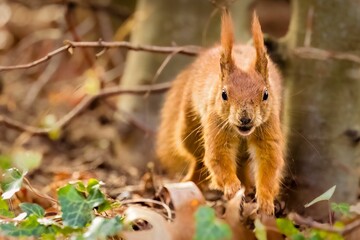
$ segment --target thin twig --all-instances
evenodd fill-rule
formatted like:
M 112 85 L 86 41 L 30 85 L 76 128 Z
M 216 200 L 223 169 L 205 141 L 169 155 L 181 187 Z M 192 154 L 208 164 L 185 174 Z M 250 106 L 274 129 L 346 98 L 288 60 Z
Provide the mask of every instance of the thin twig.
M 103 48 L 124 48 L 135 51 L 145 51 L 150 52 L 167 54 L 175 52 L 177 52 L 180 54 L 188 55 L 189 56 L 193 56 L 197 55 L 202 48 L 198 46 L 191 45 L 183 46 L 157 46 L 149 45 L 131 44 L 133 43 L 123 41 L 119 42 L 114 41 L 112 42 L 101 41 L 91 42 L 81 42 L 69 41 L 65 41 L 65 44 L 67 44 L 74 48 L 78 47 Z
M 346 235 L 350 233 L 356 229 L 358 229 L 360 226 L 360 219 L 358 219 L 346 225 L 342 231 L 342 235 Z
M 360 64 L 360 57 L 357 55 L 352 54 L 344 52 L 338 52 L 320 49 L 319 48 L 307 47 L 299 47 L 294 49 L 294 54 L 300 57 L 312 59 L 323 60 L 333 59 L 350 61 L 355 63 Z
M 106 42 L 102 41 L 90 42 L 80 42 L 65 40 L 64 43 L 65 45 L 55 50 L 50 52 L 45 56 L 29 63 L 10 66 L 0 66 L 0 71 L 19 69 L 24 69 L 33 67 L 49 60 L 55 55 L 56 55 L 74 48 L 124 48 L 135 51 L 144 51 L 158 53 L 167 54 L 177 52 L 184 55 L 193 56 L 197 55 L 200 51 L 202 47 L 194 46 L 162 46 L 142 45 L 134 44 L 127 42 Z
M 175 55 L 177 55 L 182 49 L 183 48 L 179 48 L 178 50 L 173 52 L 167 56 L 160 66 L 157 70 L 155 74 L 150 83 L 150 84 L 154 84 L 158 79 L 158 78 L 162 72 Z M 151 90 L 148 90 L 150 91 L 146 93 L 145 97 L 149 96 L 151 94 Z
M 10 66 L 0 66 L 0 72 L 3 71 L 7 70 L 22 69 L 30 68 L 40 64 L 49 60 L 54 56 L 58 54 L 68 50 L 70 47 L 70 45 L 65 45 L 51 52 L 50 52 L 45 56 L 41 58 L 29 63 L 16 65 Z
M 299 215 L 295 213 L 290 213 L 288 216 L 288 218 L 296 223 L 296 224 L 305 226 L 321 230 L 328 231 L 326 232 L 338 233 L 340 234 L 342 230 L 339 228 L 334 227 L 328 224 L 321 223 L 314 220 L 310 218 L 306 218 Z
M 306 218 L 299 215 L 295 213 L 290 213 L 287 217 L 296 223 L 296 224 L 305 226 L 316 229 L 323 230 L 328 232 L 337 233 L 343 236 L 348 234 L 360 227 L 360 219 L 358 219 L 348 224 L 343 228 L 334 227 L 334 226 L 327 224 L 320 223 L 310 218 Z
M 46 135 L 54 129 L 60 129 L 67 125 L 72 120 L 77 116 L 81 114 L 91 103 L 97 99 L 101 98 L 105 98 L 122 94 L 143 95 L 150 91 L 153 93 L 162 93 L 166 91 L 171 87 L 171 83 L 160 83 L 162 84 L 147 85 L 143 85 L 131 88 L 124 89 L 120 87 L 115 87 L 107 88 L 102 90 L 98 93 L 94 95 L 88 95 L 83 98 L 81 102 L 77 105 L 57 122 L 55 124 L 52 128 L 40 128 L 27 125 L 15 120 L 5 116 L 0 115 L 0 124 L 3 124 L 8 127 L 22 132 L 26 132 L 30 133 L 34 135 Z
M 126 117 L 126 123 L 130 124 L 142 131 L 147 135 L 154 135 L 156 132 L 152 129 L 151 129 L 139 120 L 137 119 L 129 113 L 123 110 L 119 109 L 109 101 L 105 100 L 106 101 L 103 101 L 108 107 L 116 113 L 118 114 Z
M 55 199 L 47 195 L 41 194 L 36 190 L 33 188 L 28 179 L 24 177 L 24 180 L 27 185 L 32 192 L 39 197 L 46 199 L 58 205 L 59 205 L 59 202 Z
M 314 12 L 314 8 L 312 5 L 309 9 L 307 17 L 306 28 L 305 36 L 304 41 L 304 46 L 306 47 L 310 47 L 311 43 L 313 27 L 313 20 Z

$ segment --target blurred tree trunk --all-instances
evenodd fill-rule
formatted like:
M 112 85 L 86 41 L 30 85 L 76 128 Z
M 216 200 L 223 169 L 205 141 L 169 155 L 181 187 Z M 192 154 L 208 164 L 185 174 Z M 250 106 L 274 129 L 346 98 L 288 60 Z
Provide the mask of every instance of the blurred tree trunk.
M 345 60 L 336 60 L 331 58 L 319 60 L 305 58 L 295 53 L 298 48 L 304 46 L 305 37 L 307 30 L 308 12 L 313 8 L 311 47 L 337 52 L 360 53 L 360 43 L 358 34 L 360 30 L 360 14 L 359 1 L 355 0 L 344 1 L 340 0 L 293 0 L 292 5 L 292 19 L 288 34 L 285 39 L 288 56 L 285 74 L 287 81 L 286 91 L 287 109 L 287 117 L 289 129 L 289 151 L 288 158 L 293 166 L 291 175 L 295 177 L 296 186 L 289 200 L 291 207 L 300 210 L 304 210 L 303 205 L 319 195 L 334 185 L 338 186 L 331 201 L 340 202 L 353 202 L 357 199 L 359 183 L 358 165 L 360 158 L 360 146 L 358 141 L 360 134 L 360 86 L 359 75 L 350 74 L 359 69 L 359 65 Z M 319 203 L 305 211 L 315 217 L 322 218 L 328 215 L 328 203 Z
M 180 45 L 205 45 L 210 46 L 219 40 L 220 11 L 214 14 L 215 8 L 208 0 L 174 0 L 170 1 L 166 0 L 139 0 L 137 4 L 136 11 L 137 24 L 133 29 L 131 37 L 131 42 L 137 44 L 161 45 L 168 46 L 173 44 Z M 127 162 L 139 168 L 143 169 L 147 162 L 154 160 L 154 150 L 153 146 L 155 134 L 147 134 L 135 127 L 129 124 L 122 124 L 119 135 L 121 139 L 117 149 L 122 160 L 117 160 L 120 166 Z M 156 73 L 166 56 L 158 54 L 132 51 L 128 53 L 124 74 L 121 80 L 121 85 L 125 87 L 134 86 L 153 83 L 153 79 Z M 151 95 L 146 97 L 126 96 L 119 97 L 119 109 L 129 114 L 154 131 L 155 131 L 159 121 L 159 110 L 162 104 L 163 96 L 155 95 Z M 232 15 L 234 15 L 236 29 L 235 30 L 238 39 L 244 40 L 248 38 L 247 24 L 248 15 L 246 6 L 253 0 L 242 0 L 235 3 L 231 8 L 237 12 Z M 175 56 L 164 69 L 156 81 L 157 82 L 171 81 L 193 58 L 182 56 Z M 126 117 L 124 121 L 130 121 Z

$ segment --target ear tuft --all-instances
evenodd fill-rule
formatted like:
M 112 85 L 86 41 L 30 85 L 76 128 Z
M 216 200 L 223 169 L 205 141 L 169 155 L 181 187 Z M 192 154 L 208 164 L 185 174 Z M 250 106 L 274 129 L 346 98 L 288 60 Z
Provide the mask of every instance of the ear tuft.
M 222 79 L 223 78 L 228 75 L 233 65 L 232 55 L 232 51 L 233 45 L 234 40 L 233 25 L 230 14 L 226 8 L 223 12 L 222 16 L 221 33 L 221 43 L 222 49 L 220 63 L 222 75 Z
M 263 35 L 259 21 L 255 12 L 255 10 L 253 14 L 252 25 L 252 34 L 253 38 L 254 46 L 256 50 L 256 54 L 255 67 L 256 71 L 260 73 L 267 82 L 268 78 L 268 61 L 266 53 L 266 49 L 264 45 L 264 42 Z

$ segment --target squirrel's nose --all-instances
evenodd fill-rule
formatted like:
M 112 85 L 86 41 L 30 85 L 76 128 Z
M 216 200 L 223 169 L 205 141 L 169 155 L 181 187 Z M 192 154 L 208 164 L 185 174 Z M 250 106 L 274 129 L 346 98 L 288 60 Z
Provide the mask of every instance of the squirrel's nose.
M 241 123 L 245 125 L 246 124 L 250 123 L 251 121 L 251 119 L 247 117 L 242 117 L 240 120 Z

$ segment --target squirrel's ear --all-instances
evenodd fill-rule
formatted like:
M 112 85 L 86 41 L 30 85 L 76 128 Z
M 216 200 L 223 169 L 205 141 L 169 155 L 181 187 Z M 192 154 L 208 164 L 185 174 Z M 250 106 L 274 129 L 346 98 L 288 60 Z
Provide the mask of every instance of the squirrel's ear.
M 263 35 L 259 21 L 255 12 L 255 10 L 253 14 L 252 25 L 252 34 L 255 50 L 256 48 L 256 53 L 255 68 L 257 72 L 261 74 L 261 75 L 267 83 L 268 77 L 268 61 L 266 53 L 266 49 L 264 45 Z
M 226 9 L 223 12 L 222 16 L 221 33 L 221 44 L 222 48 L 220 60 L 221 76 L 222 80 L 228 76 L 234 65 L 232 57 L 232 51 L 234 39 L 233 28 L 233 26 L 230 14 Z

